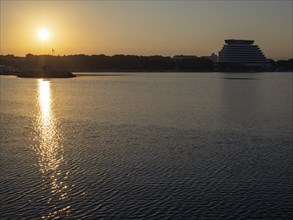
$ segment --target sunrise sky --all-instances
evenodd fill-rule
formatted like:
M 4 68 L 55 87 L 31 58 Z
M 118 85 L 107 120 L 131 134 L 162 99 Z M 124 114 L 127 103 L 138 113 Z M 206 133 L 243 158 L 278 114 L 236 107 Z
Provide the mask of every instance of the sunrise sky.
M 17 1 L 1 0 L 1 54 L 13 54 L 19 56 L 24 56 L 28 53 L 39 54 L 49 54 L 53 47 L 56 55 L 79 54 L 101 54 L 112 55 L 117 54 L 156 55 L 172 56 L 180 54 L 204 56 L 219 52 L 225 39 L 253 39 L 260 47 L 266 56 L 273 59 L 285 59 L 292 58 L 292 0 L 260 1 L 141 1 Z

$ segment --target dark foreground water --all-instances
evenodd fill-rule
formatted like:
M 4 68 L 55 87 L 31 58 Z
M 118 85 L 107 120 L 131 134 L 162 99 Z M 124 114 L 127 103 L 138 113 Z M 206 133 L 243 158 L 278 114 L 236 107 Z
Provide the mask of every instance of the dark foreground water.
M 0 219 L 7 219 L 189 219 L 293 219 L 293 202 L 292 105 L 292 73 L 225 74 L 221 73 L 130 73 L 123 76 L 80 76 L 74 79 L 54 79 L 47 81 L 35 79 L 24 79 L 6 76 L 1 77 L 1 98 L 0 205 Z

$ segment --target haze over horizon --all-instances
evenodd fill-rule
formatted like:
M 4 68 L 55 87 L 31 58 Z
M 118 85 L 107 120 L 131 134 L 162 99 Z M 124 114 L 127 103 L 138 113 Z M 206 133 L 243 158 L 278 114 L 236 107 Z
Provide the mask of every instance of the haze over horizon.
M 255 44 L 259 45 L 267 58 L 276 59 L 287 59 L 292 58 L 292 25 L 292 1 L 282 0 L 270 1 L 265 1 L 124 1 L 1 1 L 1 37 L 0 42 L 1 54 L 13 54 L 17 56 L 24 56 L 29 53 L 36 54 L 49 54 L 53 47 L 56 55 L 83 54 L 104 54 L 109 55 L 120 54 L 173 56 L 182 54 L 204 56 L 216 53 L 221 49 L 225 39 L 248 39 L 255 40 Z

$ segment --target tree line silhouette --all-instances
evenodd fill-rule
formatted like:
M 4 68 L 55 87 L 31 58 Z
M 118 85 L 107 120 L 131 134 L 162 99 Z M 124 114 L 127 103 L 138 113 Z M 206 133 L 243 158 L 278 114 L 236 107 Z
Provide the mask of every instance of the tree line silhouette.
M 12 55 L 4 56 L 0 56 L 1 65 L 6 65 L 24 69 L 42 69 L 43 66 L 50 66 L 56 70 L 67 70 L 75 72 L 84 71 L 172 71 L 179 70 L 190 71 L 194 70 L 203 71 L 212 71 L 214 67 L 213 62 L 205 58 L 196 58 L 179 61 L 175 63 L 171 57 L 166 57 L 157 55 L 153 56 L 120 55 L 108 56 L 102 54 L 100 55 L 83 55 L 85 54 L 73 55 L 56 56 L 48 55 L 39 55 L 27 54 L 25 58 L 17 58 Z

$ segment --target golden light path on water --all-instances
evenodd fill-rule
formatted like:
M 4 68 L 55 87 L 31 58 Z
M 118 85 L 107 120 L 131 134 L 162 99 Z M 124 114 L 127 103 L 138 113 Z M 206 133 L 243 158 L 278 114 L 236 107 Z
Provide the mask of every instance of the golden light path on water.
M 56 120 L 52 110 L 52 98 L 50 81 L 39 79 L 38 82 L 38 96 L 39 112 L 36 125 L 37 133 L 38 133 L 39 145 L 34 148 L 37 154 L 39 163 L 39 169 L 43 177 L 43 181 L 50 185 L 50 194 L 47 202 L 49 207 L 52 207 L 52 209 L 49 213 L 43 214 L 42 218 L 45 219 L 59 218 L 61 216 L 68 215 L 70 211 L 70 207 L 65 200 L 68 199 L 68 194 L 69 186 L 64 182 L 68 177 L 68 172 L 61 171 L 61 166 L 64 161 L 63 155 L 62 136 L 61 132 L 58 130 Z

